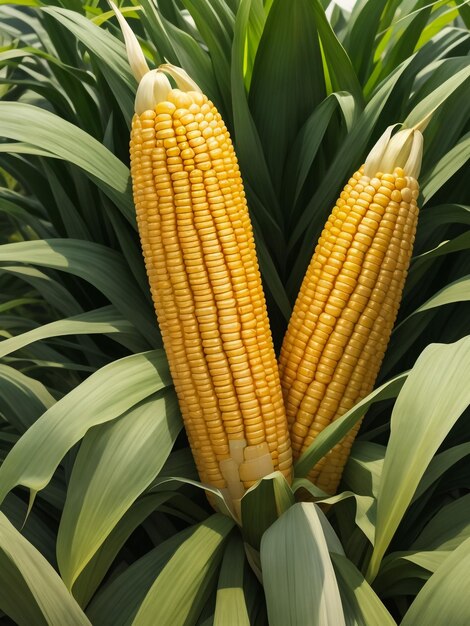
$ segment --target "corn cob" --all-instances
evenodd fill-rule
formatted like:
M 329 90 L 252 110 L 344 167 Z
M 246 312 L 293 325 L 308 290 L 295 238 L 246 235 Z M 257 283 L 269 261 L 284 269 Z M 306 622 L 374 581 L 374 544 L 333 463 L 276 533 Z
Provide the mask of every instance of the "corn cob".
M 303 281 L 282 346 L 280 357 L 280 372 L 294 458 L 299 457 L 327 425 L 344 414 L 373 389 L 397 314 L 410 260 L 417 222 L 418 175 L 421 163 L 422 135 L 418 129 L 402 130 L 391 138 L 393 127 L 389 127 L 372 151 L 364 165 L 348 180 L 324 228 Z M 360 426 L 359 421 L 355 428 L 320 461 L 309 473 L 310 480 L 326 493 L 335 493 L 354 438 Z
M 236 513 L 243 493 L 259 479 L 277 469 L 290 479 L 292 460 L 290 442 L 278 371 L 244 189 L 230 135 L 216 108 L 182 69 L 168 64 L 150 72 L 138 44 L 120 16 L 134 73 L 139 80 L 130 143 L 131 171 L 138 226 L 151 292 L 188 438 L 202 482 L 221 489 Z M 172 88 L 166 74 L 172 77 L 179 88 Z

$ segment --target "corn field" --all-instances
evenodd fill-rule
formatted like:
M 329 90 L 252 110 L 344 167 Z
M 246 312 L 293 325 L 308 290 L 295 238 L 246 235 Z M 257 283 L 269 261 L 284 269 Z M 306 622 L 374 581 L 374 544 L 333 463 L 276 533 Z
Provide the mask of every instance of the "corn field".
M 327 0 L 148 0 L 116 7 L 102 0 L 0 0 L 0 626 L 467 626 L 470 622 L 468 583 L 470 572 L 470 185 L 470 4 L 464 1 L 358 0 L 351 9 Z

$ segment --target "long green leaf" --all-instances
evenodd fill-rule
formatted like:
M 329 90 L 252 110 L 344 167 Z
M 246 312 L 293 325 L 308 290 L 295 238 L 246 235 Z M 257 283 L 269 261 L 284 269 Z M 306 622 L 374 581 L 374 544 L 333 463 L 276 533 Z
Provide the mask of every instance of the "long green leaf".
M 246 560 L 243 543 L 238 533 L 232 536 L 225 550 L 218 582 L 214 620 L 214 626 L 250 626 L 250 621 L 243 587 L 245 563 Z
M 189 538 L 179 547 L 158 576 L 143 601 L 133 621 L 133 626 L 148 626 L 152 624 L 172 624 L 179 626 L 193 624 L 203 607 L 215 575 L 216 575 L 222 558 L 225 541 L 234 524 L 228 517 L 218 514 L 211 517 L 201 524 Z
M 399 328 L 409 319 L 416 314 L 422 312 L 448 304 L 467 301 L 470 300 L 470 276 L 465 276 L 452 283 L 447 285 L 414 311 L 398 325 L 395 327 L 394 332 Z
M 332 116 L 338 104 L 339 98 L 348 96 L 344 92 L 341 94 L 332 94 L 315 108 L 299 132 L 292 147 L 286 166 L 286 177 L 287 184 L 291 183 L 293 186 L 287 197 L 292 197 L 292 207 L 297 201 L 308 174 L 329 124 Z M 338 99 L 334 98 L 337 95 Z
M 245 56 L 246 37 L 252 0 L 241 0 L 240 6 L 236 19 L 232 51 L 231 78 L 232 103 L 234 123 L 234 138 L 241 169 L 244 177 L 259 198 L 262 204 L 269 208 L 276 220 L 281 223 L 281 214 L 279 205 L 276 197 L 257 129 L 249 108 L 245 88 L 243 68 Z
M 368 584 L 360 572 L 351 561 L 341 554 L 333 553 L 331 557 L 338 580 L 338 584 L 343 604 L 346 626 L 359 626 L 397 626 L 395 622 L 385 606 L 381 601 L 374 591 Z
M 378 401 L 396 397 L 404 384 L 407 377 L 407 372 L 392 379 L 375 390 L 346 413 L 342 416 L 330 424 L 316 437 L 314 441 L 300 457 L 295 464 L 295 475 L 300 478 L 306 476 L 314 465 L 335 445 L 345 436 L 373 403 Z
M 155 580 L 171 557 L 186 540 L 192 536 L 200 529 L 201 525 L 196 525 L 175 534 L 129 566 L 125 571 L 116 576 L 108 585 L 98 592 L 87 610 L 88 616 L 92 623 L 102 626 L 130 626 L 145 597 Z M 209 518 L 209 526 L 214 526 L 214 522 Z M 219 514 L 215 517 L 220 518 Z
M 0 262 L 21 262 L 55 269 L 76 275 L 91 283 L 105 295 L 127 319 L 134 323 L 136 329 L 145 336 L 151 338 L 156 346 L 160 343 L 156 326 L 152 319 L 153 315 L 145 299 L 136 286 L 121 254 L 97 243 L 70 239 L 43 240 L 27 241 L 0 246 Z M 115 280 L 118 275 L 120 280 Z
M 329 77 L 333 91 L 337 92 L 342 91 L 348 92 L 352 95 L 357 106 L 363 109 L 363 96 L 362 89 L 351 61 L 347 53 L 339 41 L 325 14 L 324 9 L 320 0 L 316 0 L 312 3 L 315 13 L 317 26 L 322 45 L 322 52 L 325 58 L 325 67 Z
M 254 121 L 257 127 L 273 182 L 275 188 L 280 191 L 285 160 L 293 139 L 312 111 L 326 95 L 324 83 L 322 63 L 317 32 L 317 19 L 313 3 L 309 0 L 297 0 L 294 4 L 288 0 L 275 0 L 270 10 L 259 45 L 254 65 L 249 99 Z
M 410 373 L 396 401 L 391 418 L 391 434 L 385 457 L 378 497 L 377 523 L 375 544 L 368 571 L 368 579 L 374 579 L 382 558 L 398 526 L 429 463 L 445 437 L 470 402 L 470 388 L 467 384 L 467 373 L 470 368 L 470 336 L 452 344 L 432 344 L 423 351 Z
M 61 460 L 76 443 L 81 440 L 89 428 L 114 419 L 142 400 L 171 383 L 169 372 L 165 357 L 161 350 L 124 357 L 104 367 L 95 373 L 51 407 L 32 425 L 14 447 L 0 468 L 0 503 L 11 489 L 20 484 L 31 490 L 31 498 L 47 485 Z
M 86 606 L 94 595 L 101 582 L 108 572 L 114 560 L 129 537 L 136 528 L 145 521 L 147 517 L 174 496 L 174 492 L 163 492 L 155 494 L 150 494 L 138 499 L 123 516 L 85 567 L 74 584 L 73 589 L 73 594 L 81 606 Z
M 13 618 L 18 626 L 31 626 L 32 624 L 40 626 L 63 626 L 67 624 L 75 626 L 91 626 L 90 622 L 67 590 L 57 573 L 48 562 L 11 524 L 4 515 L 0 512 L 0 608 Z
M 400 626 L 414 626 L 418 624 L 425 624 L 429 626 L 463 625 L 470 623 L 470 604 L 468 600 L 468 572 L 470 565 L 470 539 L 467 539 L 448 557 L 424 586 L 413 602 L 402 621 Z
M 425 118 L 430 113 L 442 105 L 450 95 L 464 83 L 469 81 L 470 75 L 470 65 L 467 65 L 440 85 L 418 103 L 409 114 L 405 120 L 404 125 L 409 128 L 417 124 Z
M 453 466 L 470 454 L 470 442 L 465 442 L 443 451 L 438 454 L 432 459 L 417 488 L 413 498 L 413 502 L 417 499 L 436 482 L 441 479 L 442 475 L 446 472 Z
M 41 382 L 30 377 L 8 365 L 0 364 L 0 412 L 7 416 L 11 425 L 15 427 L 18 432 L 23 433 L 33 424 L 42 413 L 51 407 L 55 403 L 55 399 Z
M 131 87 L 135 88 L 135 80 L 131 72 L 126 53 L 123 43 L 106 31 L 75 11 L 57 7 L 44 7 L 43 11 L 57 20 L 66 28 L 77 37 L 78 41 L 82 42 L 94 56 L 97 64 L 103 73 L 109 85 L 113 91 L 126 120 L 130 120 L 133 113 L 133 95 Z
M 106 185 L 122 193 L 126 191 L 129 174 L 127 167 L 103 145 L 83 130 L 50 112 L 26 103 L 1 101 L 0 106 L 0 131 L 2 136 L 19 141 L 24 141 L 40 149 L 45 150 L 56 157 L 69 161 L 80 167 Z
M 62 578 L 69 589 L 83 569 L 127 510 L 157 475 L 164 463 L 181 428 L 177 402 L 174 395 L 160 394 L 149 398 L 117 419 L 92 429 L 86 434 L 75 462 L 68 489 L 67 497 L 60 524 L 57 542 L 57 555 Z
M 463 167 L 470 157 L 470 132 L 461 138 L 459 142 L 429 171 L 422 182 L 422 187 L 423 203 L 427 203 L 437 192 L 459 169 Z
M 45 339 L 67 335 L 90 334 L 103 334 L 112 335 L 118 333 L 131 335 L 133 339 L 137 341 L 136 346 L 141 346 L 135 351 L 142 351 L 146 347 L 140 336 L 136 332 L 135 327 L 121 316 L 113 306 L 107 306 L 66 319 L 55 321 L 9 339 L 0 342 L 0 358 L 24 347 L 34 342 Z
M 6 267 L 0 268 L 0 276 L 7 273 L 28 283 L 53 307 L 65 316 L 73 316 L 83 311 L 82 307 L 68 289 L 61 284 L 56 280 L 34 267 L 9 264 Z

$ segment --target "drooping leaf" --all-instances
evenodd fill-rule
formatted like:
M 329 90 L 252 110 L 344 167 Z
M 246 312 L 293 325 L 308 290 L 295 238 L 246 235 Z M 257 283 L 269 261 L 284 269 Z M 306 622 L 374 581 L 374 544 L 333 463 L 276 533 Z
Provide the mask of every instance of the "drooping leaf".
M 35 493 L 46 486 L 63 457 L 85 434 L 91 427 L 114 419 L 142 400 L 171 383 L 167 362 L 162 351 L 152 351 L 123 358 L 108 365 L 99 370 L 48 409 L 26 432 L 11 451 L 0 468 L 0 502 L 11 489 L 20 484 L 30 489 L 33 497 Z
M 41 415 L 55 403 L 55 399 L 41 382 L 28 376 L 8 365 L 0 364 L 0 411 L 9 416 L 10 423 L 21 433 L 25 432 L 37 419 Z
M 136 286 L 121 254 L 102 245 L 93 242 L 67 239 L 25 241 L 0 246 L 0 262 L 21 262 L 56 269 L 73 274 L 91 283 L 105 295 L 127 319 L 134 322 L 136 329 L 147 336 L 153 338 L 155 345 L 159 345 L 158 333 L 151 311 L 147 310 L 145 298 Z M 114 280 L 119 275 L 119 281 Z M 4 268 L 8 272 L 8 265 Z
M 97 181 L 101 186 L 104 192 L 110 195 L 111 199 L 116 199 L 116 194 L 111 193 L 111 189 L 117 191 L 122 195 L 126 191 L 129 175 L 128 168 L 104 146 L 83 130 L 71 123 L 48 111 L 26 103 L 1 101 L 0 106 L 0 131 L 2 136 L 19 141 L 25 141 L 32 145 L 45 150 L 56 157 L 71 162 L 80 167 Z M 124 212 L 128 220 L 133 220 L 130 202 Z
M 58 575 L 48 562 L 12 525 L 0 511 L 0 609 L 7 613 L 19 626 L 44 625 L 58 626 L 68 624 L 91 626 L 89 621 L 78 605 L 69 593 Z
M 97 310 L 84 313 L 70 318 L 49 323 L 22 334 L 0 342 L 0 357 L 4 356 L 31 344 L 36 341 L 53 337 L 68 335 L 101 333 L 110 335 L 121 333 L 131 336 L 138 352 L 146 347 L 132 325 L 119 314 L 113 306 L 108 306 Z

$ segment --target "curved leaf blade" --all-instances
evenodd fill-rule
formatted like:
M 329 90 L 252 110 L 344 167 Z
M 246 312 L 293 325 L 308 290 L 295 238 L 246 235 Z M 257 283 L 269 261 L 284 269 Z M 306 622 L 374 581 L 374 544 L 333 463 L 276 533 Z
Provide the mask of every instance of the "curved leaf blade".
M 182 426 L 175 394 L 159 394 L 149 398 L 114 421 L 103 424 L 90 430 L 85 436 L 74 464 L 57 538 L 57 556 L 62 577 L 68 588 L 72 588 L 73 583 L 125 513 L 157 475 L 164 463 Z
M 470 402 L 470 389 L 467 378 L 470 367 L 470 336 L 452 344 L 432 344 L 423 351 L 409 375 L 396 401 L 391 418 L 391 434 L 385 457 L 377 502 L 377 523 L 374 549 L 368 569 L 368 578 L 373 579 L 376 575 L 383 556 L 398 526 L 429 463 L 445 437 Z
M 13 618 L 21 626 L 37 625 L 60 626 L 67 624 L 79 626 L 91 626 L 90 622 L 72 597 L 51 565 L 13 526 L 4 515 L 0 512 L 0 608 Z
M 448 557 L 431 577 L 418 594 L 401 622 L 401 626 L 413 626 L 417 624 L 425 624 L 429 626 L 440 626 L 466 624 L 470 622 L 470 604 L 468 600 L 468 573 L 470 565 L 470 539 L 467 539 L 455 550 Z
M 0 468 L 0 504 L 9 491 L 19 484 L 30 489 L 32 497 L 47 485 L 60 462 L 67 452 L 79 441 L 91 427 L 114 419 L 142 400 L 171 383 L 167 362 L 162 351 L 153 351 L 123 358 L 100 369 L 47 410 L 26 432 L 10 452 Z

